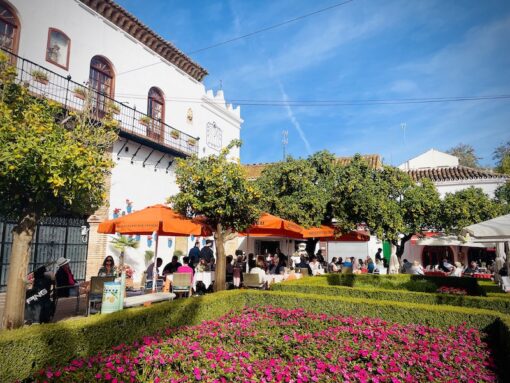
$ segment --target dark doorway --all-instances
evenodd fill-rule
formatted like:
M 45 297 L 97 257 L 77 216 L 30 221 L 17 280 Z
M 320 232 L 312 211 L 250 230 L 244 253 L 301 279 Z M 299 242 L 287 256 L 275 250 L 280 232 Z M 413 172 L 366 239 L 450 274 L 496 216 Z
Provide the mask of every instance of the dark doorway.
M 495 260 L 496 256 L 495 248 L 478 248 L 470 247 L 468 250 L 468 262 L 470 263 L 473 261 L 477 262 L 479 266 L 485 267 L 491 264 L 491 262 Z
M 454 257 L 452 249 L 448 246 L 425 246 L 422 253 L 422 261 L 423 267 L 430 265 L 434 266 L 439 264 L 444 258 L 447 258 L 450 264 L 454 264 Z
M 276 249 L 280 247 L 280 242 L 278 241 L 272 241 L 256 240 L 255 243 L 255 249 L 258 255 L 276 254 Z

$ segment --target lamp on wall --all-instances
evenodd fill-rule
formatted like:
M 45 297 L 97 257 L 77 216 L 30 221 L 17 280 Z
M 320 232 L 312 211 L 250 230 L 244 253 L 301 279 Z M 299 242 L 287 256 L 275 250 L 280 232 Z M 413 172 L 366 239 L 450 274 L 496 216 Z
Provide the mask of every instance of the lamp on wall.
M 88 233 L 90 229 L 89 227 L 85 226 L 81 226 L 81 239 L 83 243 L 87 243 L 88 239 Z

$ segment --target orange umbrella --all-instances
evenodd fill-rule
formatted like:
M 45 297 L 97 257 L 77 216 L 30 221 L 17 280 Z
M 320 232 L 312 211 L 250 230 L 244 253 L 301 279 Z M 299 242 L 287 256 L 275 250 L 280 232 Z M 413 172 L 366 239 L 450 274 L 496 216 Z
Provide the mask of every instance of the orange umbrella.
M 314 227 L 307 229 L 303 229 L 303 233 L 302 234 L 303 238 L 322 238 L 333 237 L 334 235 L 334 228 L 329 226 L 322 225 L 319 227 Z
M 150 235 L 154 232 L 162 236 L 186 236 L 190 235 L 201 236 L 210 236 L 212 232 L 209 227 L 197 219 L 189 219 L 177 213 L 169 207 L 160 204 L 158 205 L 150 206 L 142 210 L 103 222 L 99 226 L 98 233 L 113 234 L 117 233 L 130 235 L 134 234 L 145 235 Z
M 117 233 L 130 235 L 134 234 L 145 235 L 155 235 L 156 243 L 155 242 L 154 268 L 152 290 L 155 293 L 156 285 L 156 265 L 159 236 L 186 236 L 190 235 L 201 236 L 210 236 L 212 232 L 209 227 L 198 219 L 189 219 L 177 213 L 170 208 L 160 204 L 158 205 L 150 206 L 142 210 L 110 220 L 101 223 L 98 228 L 98 233 L 113 234 Z
M 256 224 L 249 227 L 243 235 L 246 235 L 258 237 L 281 237 L 302 238 L 303 227 L 293 222 L 267 213 L 263 213 Z

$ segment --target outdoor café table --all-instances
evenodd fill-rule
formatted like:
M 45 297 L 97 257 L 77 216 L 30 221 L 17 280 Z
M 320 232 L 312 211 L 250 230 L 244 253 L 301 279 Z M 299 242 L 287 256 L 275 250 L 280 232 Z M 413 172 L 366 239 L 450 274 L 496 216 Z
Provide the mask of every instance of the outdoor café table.
M 284 275 L 276 274 L 266 274 L 264 277 L 264 282 L 265 282 L 269 285 L 273 284 L 274 283 L 279 283 L 283 281 L 284 281 L 285 276 Z
M 471 275 L 474 276 L 472 277 L 479 279 L 492 279 L 492 274 L 488 273 L 475 273 Z
M 170 300 L 174 299 L 176 295 L 172 293 L 166 292 L 158 292 L 154 293 L 139 295 L 132 296 L 124 298 L 124 302 L 123 306 L 126 308 L 134 307 L 143 305 L 147 303 L 153 303 Z
M 196 286 L 197 282 L 202 281 L 207 289 L 210 287 L 215 280 L 215 272 L 211 271 L 206 271 L 202 272 L 196 272 L 193 279 L 193 290 L 197 291 L 196 290 Z

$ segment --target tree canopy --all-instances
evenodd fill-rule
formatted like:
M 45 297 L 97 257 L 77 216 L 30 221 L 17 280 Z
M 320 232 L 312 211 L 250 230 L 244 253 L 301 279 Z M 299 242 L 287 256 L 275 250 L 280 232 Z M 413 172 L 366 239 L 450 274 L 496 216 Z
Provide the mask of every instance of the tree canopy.
M 480 167 L 479 163 L 480 157 L 476 156 L 475 150 L 472 145 L 466 144 L 461 143 L 456 146 L 448 150 L 447 153 L 457 157 L 459 160 L 459 164 L 463 166 L 474 168 L 478 168 Z
M 360 224 L 365 224 L 369 230 L 380 238 L 389 240 L 400 245 L 399 256 L 403 250 L 403 244 L 410 239 L 413 234 L 421 232 L 424 228 L 431 227 L 436 223 L 438 211 L 440 204 L 439 194 L 431 181 L 426 178 L 417 184 L 404 172 L 395 167 L 385 166 L 381 169 L 370 168 L 360 155 L 355 155 L 350 164 L 340 169 L 338 181 L 333 198 L 333 211 L 339 227 L 343 230 L 353 230 Z
M 471 187 L 452 193 L 447 193 L 441 204 L 440 224 L 444 231 L 452 233 L 458 233 L 463 227 L 480 222 L 491 219 L 503 213 L 503 206 L 496 201 L 491 199 L 479 188 Z
M 117 124 L 108 112 L 102 123 L 91 117 L 90 103 L 82 112 L 67 113 L 61 105 L 47 99 L 31 96 L 29 88 L 16 82 L 16 73 L 4 55 L 0 55 L 0 169 L 0 214 L 17 222 L 13 232 L 13 242 L 11 251 L 7 293 L 3 324 L 7 329 L 22 325 L 25 291 L 24 278 L 27 270 L 31 243 L 37 222 L 42 217 L 62 212 L 91 213 L 103 204 L 105 197 L 105 178 L 114 164 L 107 154 L 117 137 L 116 128 Z
M 234 140 L 218 155 L 212 155 L 201 158 L 194 156 L 178 160 L 176 174 L 176 181 L 180 189 L 178 194 L 168 199 L 175 209 L 188 217 L 203 216 L 215 231 L 217 264 L 216 269 L 216 290 L 223 290 L 225 286 L 225 268 L 226 264 L 224 248 L 224 241 L 230 233 L 244 230 L 249 226 L 256 222 L 260 214 L 258 203 L 260 195 L 255 186 L 248 181 L 241 165 L 236 161 L 229 160 L 227 156 L 231 148 L 241 146 L 240 140 Z
M 510 174 L 510 141 L 507 141 L 506 143 L 499 146 L 494 150 L 493 155 L 493 159 L 496 160 L 496 166 L 495 170 L 500 173 L 506 174 Z
M 331 200 L 336 178 L 336 164 L 335 157 L 327 151 L 320 151 L 305 159 L 296 159 L 289 157 L 284 161 L 272 164 L 265 168 L 256 182 L 261 194 L 260 206 L 263 211 L 291 220 L 306 227 L 317 226 L 331 219 Z

